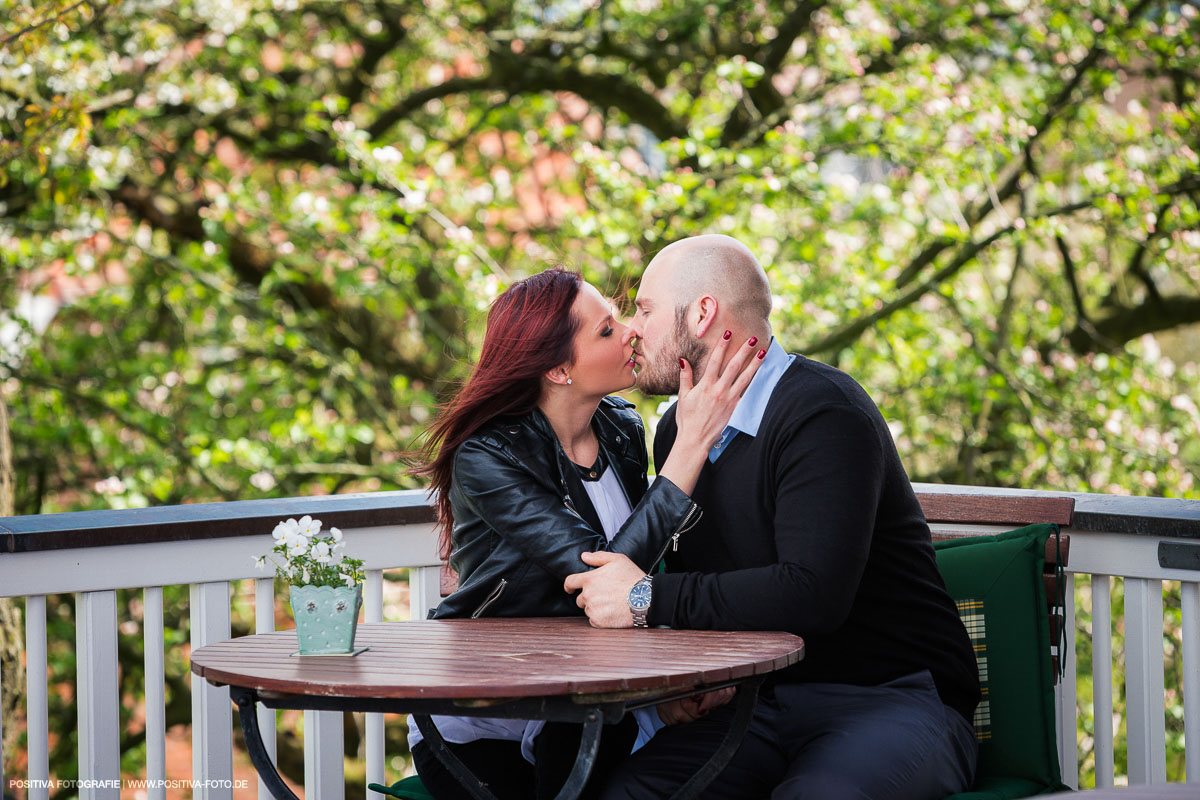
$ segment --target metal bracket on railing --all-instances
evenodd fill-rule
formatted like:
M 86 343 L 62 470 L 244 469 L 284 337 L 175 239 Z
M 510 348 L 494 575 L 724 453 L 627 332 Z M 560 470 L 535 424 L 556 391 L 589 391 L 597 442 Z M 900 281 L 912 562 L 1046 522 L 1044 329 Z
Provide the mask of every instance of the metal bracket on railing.
M 1200 570 L 1200 545 L 1175 542 L 1160 541 L 1158 547 L 1158 559 L 1160 567 L 1172 569 Z

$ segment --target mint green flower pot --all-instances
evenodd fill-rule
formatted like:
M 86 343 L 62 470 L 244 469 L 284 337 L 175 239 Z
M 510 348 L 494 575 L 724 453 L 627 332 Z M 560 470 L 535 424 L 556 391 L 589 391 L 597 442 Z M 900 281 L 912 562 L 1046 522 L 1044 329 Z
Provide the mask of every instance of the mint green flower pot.
M 362 604 L 362 585 L 353 587 L 305 586 L 290 586 L 290 599 L 296 627 L 300 655 L 340 654 L 348 653 L 353 650 L 359 610 Z

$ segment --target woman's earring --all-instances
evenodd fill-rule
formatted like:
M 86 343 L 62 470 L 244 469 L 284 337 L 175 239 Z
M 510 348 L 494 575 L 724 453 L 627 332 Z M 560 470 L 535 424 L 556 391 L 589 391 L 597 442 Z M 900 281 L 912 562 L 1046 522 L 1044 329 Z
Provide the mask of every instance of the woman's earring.
M 567 385 L 571 385 L 573 382 L 571 378 L 569 376 L 566 381 Z

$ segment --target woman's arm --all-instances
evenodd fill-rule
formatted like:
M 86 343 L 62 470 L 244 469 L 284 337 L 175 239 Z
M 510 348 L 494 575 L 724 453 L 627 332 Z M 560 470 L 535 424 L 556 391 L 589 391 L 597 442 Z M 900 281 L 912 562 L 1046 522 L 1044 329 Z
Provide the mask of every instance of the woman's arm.
M 483 441 L 472 439 L 464 443 L 455 456 L 454 490 L 470 510 L 522 555 L 561 580 L 585 567 L 580 557 L 583 552 L 602 550 L 624 554 L 648 572 L 655 565 L 673 535 L 695 518 L 699 511 L 688 495 L 663 476 L 657 477 L 610 543 L 602 532 L 594 530 L 571 506 L 566 491 L 552 491 L 543 476 L 535 475 L 527 465 L 517 462 Z
M 761 365 L 766 349 L 759 349 L 757 338 L 750 339 L 725 363 L 730 340 L 722 338 L 711 350 L 701 379 L 693 385 L 693 366 L 681 358 L 679 398 L 675 405 L 678 430 L 674 446 L 658 474 L 669 479 L 684 492 L 691 493 L 711 449 L 721 435 L 743 394 Z

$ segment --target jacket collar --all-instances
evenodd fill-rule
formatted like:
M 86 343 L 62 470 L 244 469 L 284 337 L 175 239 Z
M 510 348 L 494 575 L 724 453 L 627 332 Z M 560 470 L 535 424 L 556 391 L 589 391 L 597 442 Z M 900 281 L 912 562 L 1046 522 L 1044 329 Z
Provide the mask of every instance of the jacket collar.
M 614 468 L 632 506 L 636 506 L 637 501 L 645 491 L 645 474 L 638 459 L 630 452 L 633 445 L 630 431 L 623 429 L 609 404 L 603 400 L 592 418 L 600 445 L 609 457 L 609 465 Z M 529 426 L 546 444 L 556 456 L 556 465 L 560 479 L 572 465 L 566 456 L 548 419 L 540 408 L 535 407 L 525 418 Z

